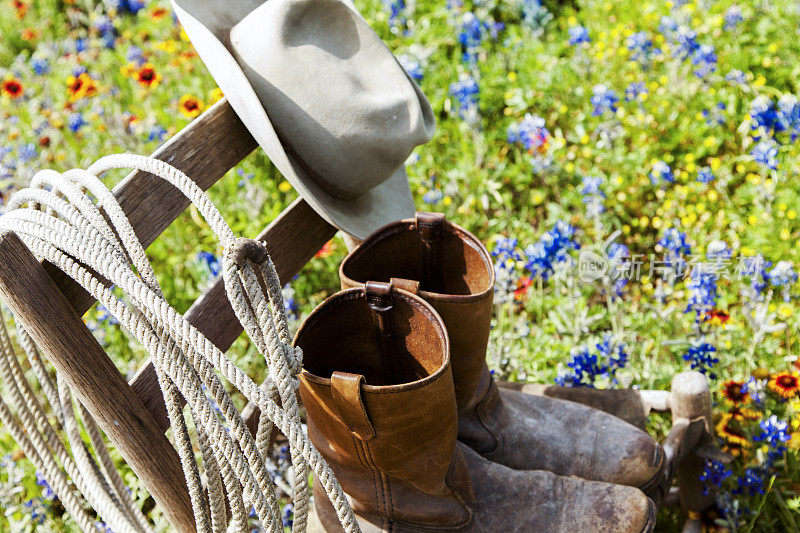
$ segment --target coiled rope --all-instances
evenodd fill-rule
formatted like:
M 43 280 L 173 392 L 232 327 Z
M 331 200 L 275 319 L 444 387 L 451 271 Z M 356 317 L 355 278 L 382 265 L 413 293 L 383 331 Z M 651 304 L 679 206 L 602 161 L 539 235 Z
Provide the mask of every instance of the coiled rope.
M 236 237 L 210 199 L 188 176 L 165 162 L 142 156 L 121 154 L 102 157 L 86 170 L 74 169 L 61 174 L 49 169 L 36 173 L 29 188 L 14 193 L 0 222 L 0 228 L 15 231 L 39 260 L 47 260 L 61 269 L 101 303 L 151 354 L 173 431 L 174 444 L 182 463 L 197 527 L 199 532 L 248 531 L 248 510 L 253 509 L 267 531 L 282 532 L 283 524 L 276 489 L 266 466 L 270 434 L 276 427 L 287 437 L 294 471 L 293 496 L 295 512 L 292 531 L 305 532 L 309 507 L 308 474 L 312 470 L 331 501 L 345 532 L 359 532 L 352 510 L 334 475 L 302 429 L 296 394 L 303 353 L 291 345 L 280 283 L 263 242 Z M 233 309 L 250 339 L 265 359 L 269 374 L 261 385 L 255 383 L 167 302 L 132 226 L 109 189 L 96 176 L 119 167 L 145 171 L 174 185 L 192 202 L 221 241 L 224 284 Z M 90 506 L 115 531 L 150 532 L 148 521 L 136 507 L 109 456 L 94 420 L 79 403 L 79 411 L 97 459 L 93 458 L 82 441 L 70 391 L 60 378 L 54 383 L 31 338 L 18 326 L 18 338 L 56 418 L 53 428 L 24 375 L 4 325 L 0 330 L 0 373 L 15 413 L 0 397 L 0 419 L 82 529 L 91 530 L 95 525 L 85 507 Z M 222 375 L 261 410 L 256 434 L 253 438 L 215 371 Z M 185 397 L 199 444 L 201 460 L 196 459 L 187 422 L 178 400 Z M 66 433 L 73 456 L 69 454 L 57 434 L 58 425 Z M 115 296 L 109 283 L 123 291 L 124 299 Z M 231 513 L 230 525 L 226 520 L 226 500 Z M 200 463 L 204 466 L 205 484 L 200 476 Z

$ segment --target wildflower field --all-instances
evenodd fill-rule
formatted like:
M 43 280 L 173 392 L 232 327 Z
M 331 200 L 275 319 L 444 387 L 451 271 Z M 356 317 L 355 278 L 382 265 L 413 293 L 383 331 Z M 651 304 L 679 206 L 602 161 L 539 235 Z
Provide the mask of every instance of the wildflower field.
M 800 532 L 800 337 L 798 333 L 800 246 L 800 100 L 800 4 L 796 0 L 576 1 L 540 4 L 538 0 L 361 0 L 357 5 L 429 97 L 437 116 L 438 130 L 432 142 L 419 148 L 406 164 L 419 209 L 442 212 L 483 239 L 495 258 L 498 284 L 489 363 L 498 378 L 586 387 L 630 387 L 667 389 L 675 372 L 696 368 L 710 378 L 719 445 L 736 458 L 729 466 L 709 461 L 702 481 L 720 489 L 716 508 L 703 517 L 708 528 L 723 531 Z M 102 155 L 124 151 L 148 154 L 222 96 L 163 1 L 0 0 L 0 206 L 39 169 L 83 167 Z M 183 312 L 219 272 L 217 243 L 197 213 L 191 208 L 147 251 L 167 298 Z M 41 476 L 0 427 L 0 531 L 78 530 Z M 296 197 L 259 149 L 209 191 L 236 233 L 253 236 Z M 296 321 L 338 288 L 337 266 L 347 251 L 338 236 L 284 290 Z M 137 370 L 147 355 L 103 308 L 93 308 L 84 318 L 125 374 Z M 242 338 L 232 347 L 233 358 L 256 378 L 264 373 L 255 349 Z M 167 524 L 131 471 L 124 474 L 135 498 L 162 529 Z M 659 517 L 658 531 L 680 531 L 681 517 L 665 509 Z M 669 428 L 669 418 L 652 418 L 652 431 L 663 435 Z M 282 476 L 280 452 L 275 460 L 275 476 Z

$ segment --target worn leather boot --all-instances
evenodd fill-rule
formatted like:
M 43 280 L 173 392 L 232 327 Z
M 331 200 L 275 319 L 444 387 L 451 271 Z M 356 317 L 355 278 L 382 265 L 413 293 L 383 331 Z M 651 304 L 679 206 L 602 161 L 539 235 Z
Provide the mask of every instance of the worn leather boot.
M 365 288 L 348 290 L 332 296 L 311 313 L 300 328 L 294 341 L 303 351 L 303 367 L 299 390 L 307 413 L 308 435 L 333 470 L 352 506 L 363 532 L 548 532 L 637 532 L 653 530 L 655 505 L 639 489 L 561 476 L 549 472 L 514 470 L 487 460 L 457 440 L 458 417 L 448 349 L 448 338 L 442 320 L 424 300 L 384 283 L 368 283 Z M 314 487 L 315 512 L 310 519 L 311 531 L 342 531 L 334 509 L 317 483 Z
M 392 281 L 395 286 L 419 295 L 439 313 L 448 330 L 452 357 L 452 367 L 458 410 L 458 438 L 485 458 L 514 469 L 547 470 L 562 476 L 574 475 L 582 478 L 637 487 L 654 497 L 663 475 L 664 454 L 660 446 L 644 431 L 609 414 L 577 403 L 496 386 L 485 362 L 493 303 L 494 269 L 490 254 L 476 237 L 461 227 L 447 222 L 441 214 L 418 213 L 416 218 L 391 223 L 372 234 L 344 260 L 340 267 L 342 288 L 360 287 L 368 280 Z

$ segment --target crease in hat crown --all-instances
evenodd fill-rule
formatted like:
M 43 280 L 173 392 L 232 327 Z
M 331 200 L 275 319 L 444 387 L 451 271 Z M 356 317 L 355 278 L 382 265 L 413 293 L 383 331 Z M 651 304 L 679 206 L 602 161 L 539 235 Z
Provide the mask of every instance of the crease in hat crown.
M 348 0 L 227 0 L 171 0 L 184 29 L 229 102 L 281 173 L 326 220 L 361 239 L 384 223 L 413 214 L 413 203 L 403 165 L 415 146 L 429 141 L 436 124 L 428 100 L 389 50 Z

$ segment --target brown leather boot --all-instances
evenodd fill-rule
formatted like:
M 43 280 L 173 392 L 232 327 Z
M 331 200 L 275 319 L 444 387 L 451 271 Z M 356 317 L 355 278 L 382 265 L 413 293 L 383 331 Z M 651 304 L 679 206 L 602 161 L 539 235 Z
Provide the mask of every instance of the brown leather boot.
M 606 413 L 577 403 L 525 393 L 511 388 L 498 388 L 488 370 L 485 360 L 493 304 L 494 268 L 489 252 L 476 237 L 461 227 L 447 222 L 441 214 L 418 213 L 416 218 L 391 223 L 372 234 L 344 260 L 339 269 L 343 288 L 360 287 L 368 280 L 392 281 L 398 287 L 419 295 L 440 314 L 449 334 L 458 413 L 458 438 L 485 458 L 514 469 L 547 470 L 559 475 L 573 475 L 588 479 L 638 487 L 647 492 L 653 490 L 661 480 L 664 455 L 660 446 L 644 431 Z
M 457 440 L 458 417 L 449 357 L 447 333 L 439 316 L 424 300 L 384 283 L 368 283 L 365 289 L 352 289 L 333 295 L 310 314 L 297 333 L 294 344 L 302 348 L 304 368 L 300 378 L 300 393 L 306 410 L 309 436 L 335 473 L 356 514 L 362 532 L 428 532 L 435 531 L 482 532 L 637 532 L 653 530 L 655 506 L 639 489 L 554 475 L 550 472 L 514 470 L 487 460 Z M 311 531 L 343 531 L 325 494 L 315 484 L 315 514 L 310 520 Z

